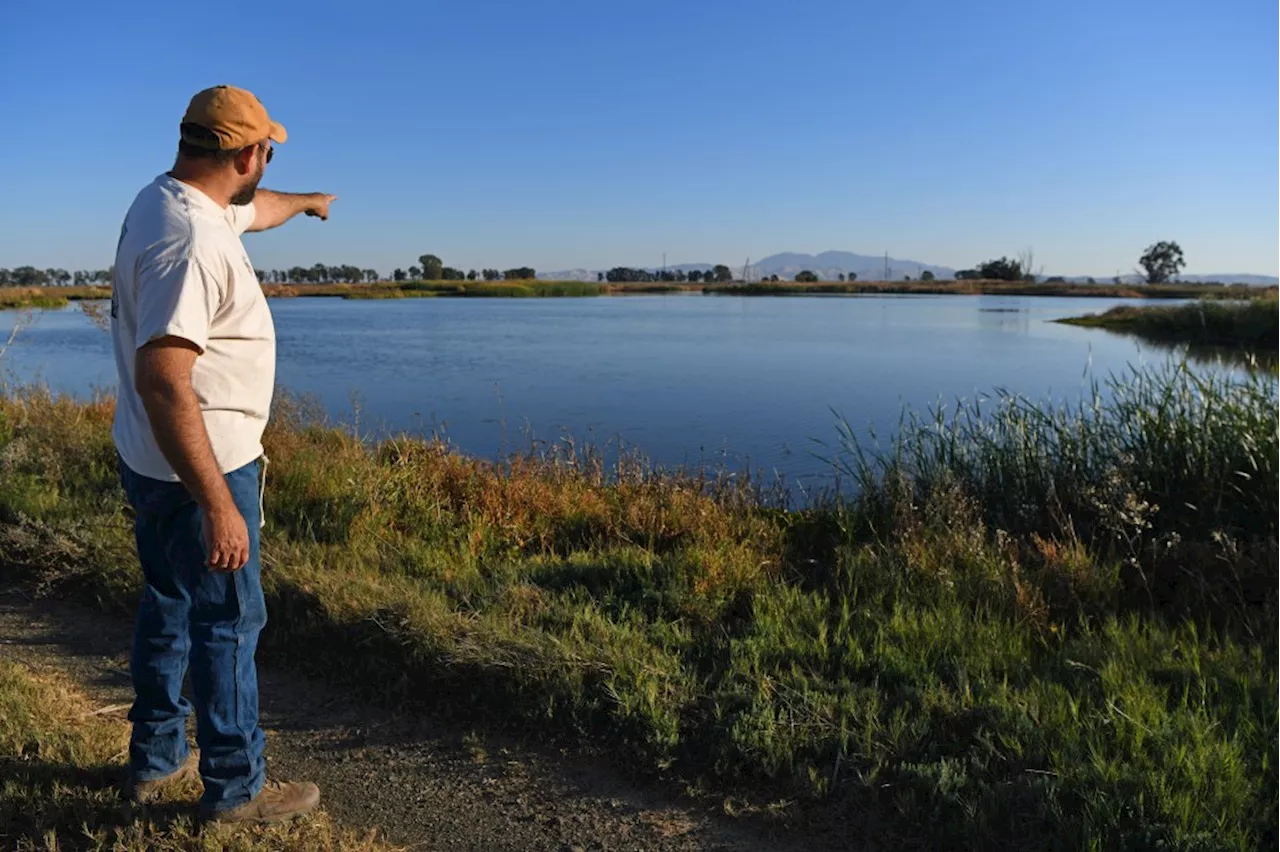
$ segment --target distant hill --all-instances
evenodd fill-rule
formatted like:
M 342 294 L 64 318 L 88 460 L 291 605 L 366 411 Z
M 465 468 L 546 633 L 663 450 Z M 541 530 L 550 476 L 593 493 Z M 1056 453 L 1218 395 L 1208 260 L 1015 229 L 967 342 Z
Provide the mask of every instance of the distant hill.
M 829 251 L 816 255 L 793 253 L 783 253 L 772 255 L 750 265 L 750 275 L 753 280 L 776 274 L 782 279 L 791 280 L 798 273 L 804 270 L 812 271 L 824 280 L 836 280 L 839 274 L 855 273 L 860 280 L 881 280 L 884 276 L 885 258 L 840 251 Z M 938 279 L 954 278 L 954 270 L 949 267 L 928 264 L 917 261 L 891 258 L 888 260 L 891 280 L 898 280 L 908 275 L 917 280 L 925 270 L 932 271 Z M 577 268 L 538 273 L 539 279 L 596 281 L 598 274 L 607 270 Z M 669 264 L 666 269 L 688 272 L 694 270 L 705 271 L 713 269 L 714 263 L 693 263 Z M 737 278 L 742 276 L 742 264 L 727 263 Z M 632 266 L 657 272 L 658 267 Z
M 841 251 L 828 251 L 815 255 L 788 252 L 772 255 L 752 264 L 752 279 L 777 274 L 780 279 L 791 280 L 798 273 L 804 270 L 813 271 L 821 280 L 834 280 L 841 274 L 855 273 L 860 280 L 885 280 L 886 258 Z M 917 279 L 926 271 L 932 272 L 936 278 L 944 279 L 954 278 L 955 270 L 949 267 L 930 264 L 914 260 L 887 258 L 888 280 L 900 280 L 906 276 Z
M 773 254 L 750 265 L 750 277 L 755 280 L 777 274 L 780 279 L 792 280 L 796 274 L 804 270 L 812 271 L 822 280 L 835 280 L 842 274 L 855 273 L 858 280 L 869 281 L 885 280 L 886 257 L 833 250 L 814 255 L 790 252 Z M 936 278 L 944 280 L 954 278 L 955 268 L 892 257 L 888 259 L 888 280 L 900 280 L 906 276 L 918 280 L 925 271 L 931 271 Z M 1237 273 L 1179 275 L 1179 281 L 1194 283 L 1214 282 L 1247 284 L 1251 286 L 1275 286 L 1280 284 L 1280 277 Z M 607 270 L 577 268 L 539 273 L 539 279 L 596 281 L 598 274 Z M 694 270 L 704 271 L 714 268 L 712 263 L 684 263 L 669 265 L 667 269 L 688 272 Z M 1120 276 L 1123 283 L 1142 283 L 1141 275 L 1129 274 Z M 1066 280 L 1073 283 L 1086 283 L 1088 276 L 1068 276 Z M 742 264 L 728 263 L 735 276 L 741 278 Z M 1111 283 L 1112 275 L 1093 276 L 1098 283 Z M 657 267 L 639 267 L 652 271 L 657 271 Z

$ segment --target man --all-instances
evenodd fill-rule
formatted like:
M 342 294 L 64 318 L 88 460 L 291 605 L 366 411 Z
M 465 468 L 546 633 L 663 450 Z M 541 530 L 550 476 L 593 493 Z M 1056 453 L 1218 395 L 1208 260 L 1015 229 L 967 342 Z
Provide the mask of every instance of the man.
M 235 822 L 280 820 L 308 812 L 319 803 L 316 784 L 267 782 L 254 655 L 266 614 L 260 579 L 259 546 L 264 457 L 261 442 L 274 386 L 275 338 L 272 317 L 239 234 L 277 227 L 301 212 L 327 220 L 331 195 L 278 193 L 256 188 L 277 144 L 286 142 L 286 132 L 249 91 L 221 85 L 195 94 L 180 126 L 179 152 L 174 169 L 142 189 L 129 209 L 119 239 L 113 279 L 112 334 L 119 381 L 113 436 L 119 455 L 122 484 L 135 512 L 135 537 L 145 582 L 130 661 L 136 699 L 131 711 L 130 776 L 125 793 L 136 802 L 146 802 L 167 784 L 200 772 L 204 787 L 199 813 L 203 819 Z M 188 750 L 184 722 L 194 704 L 199 755 Z M 180 690 L 189 666 L 193 701 L 189 703 Z

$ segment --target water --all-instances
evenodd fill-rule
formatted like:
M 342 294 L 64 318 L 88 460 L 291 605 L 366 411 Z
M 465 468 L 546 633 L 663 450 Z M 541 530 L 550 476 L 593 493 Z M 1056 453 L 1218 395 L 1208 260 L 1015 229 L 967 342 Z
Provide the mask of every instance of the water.
M 904 404 L 921 408 L 1002 388 L 1040 399 L 1076 399 L 1094 377 L 1140 363 L 1163 362 L 1170 356 L 1128 337 L 1051 323 L 1055 318 L 1102 311 L 1126 300 L 1034 297 L 902 296 L 842 297 L 710 297 L 697 294 L 573 299 L 415 299 L 384 301 L 285 299 L 271 301 L 279 338 L 278 384 L 292 391 L 315 396 L 332 416 L 348 422 L 358 418 L 362 431 L 439 432 L 465 453 L 488 456 L 567 436 L 605 446 L 631 445 L 661 465 L 722 465 L 780 476 L 802 489 L 825 482 L 838 414 L 855 427 L 891 431 Z M 115 386 L 108 337 L 75 307 L 39 313 L 4 359 L 10 380 L 42 380 L 57 390 L 81 394 Z M 0 345 L 17 315 L 0 312 Z

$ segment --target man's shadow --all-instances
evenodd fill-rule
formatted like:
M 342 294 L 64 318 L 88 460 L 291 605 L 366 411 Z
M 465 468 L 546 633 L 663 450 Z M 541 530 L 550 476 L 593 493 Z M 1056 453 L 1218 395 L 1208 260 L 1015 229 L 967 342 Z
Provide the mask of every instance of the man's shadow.
M 143 819 L 161 832 L 180 820 L 194 826 L 194 800 L 166 798 L 144 805 L 137 805 L 126 800 L 121 792 L 127 769 L 122 764 L 102 763 L 86 766 L 47 761 L 35 755 L 28 757 L 0 756 L 0 848 L 19 847 L 24 840 L 34 847 L 43 848 L 48 834 L 55 831 L 59 848 L 79 848 L 86 844 L 85 831 L 105 833 L 107 840 L 115 833 L 114 829 L 132 825 Z

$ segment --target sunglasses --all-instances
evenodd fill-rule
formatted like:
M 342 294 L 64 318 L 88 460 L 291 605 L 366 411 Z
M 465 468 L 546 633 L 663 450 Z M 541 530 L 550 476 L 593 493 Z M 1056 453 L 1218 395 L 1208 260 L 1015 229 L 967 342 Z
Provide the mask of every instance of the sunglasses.
M 274 146 L 267 144 L 260 144 L 256 147 L 266 150 L 265 163 L 269 164 L 272 160 L 274 155 Z

